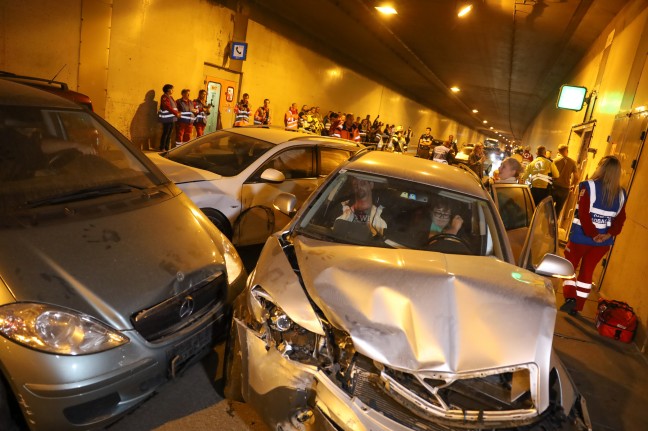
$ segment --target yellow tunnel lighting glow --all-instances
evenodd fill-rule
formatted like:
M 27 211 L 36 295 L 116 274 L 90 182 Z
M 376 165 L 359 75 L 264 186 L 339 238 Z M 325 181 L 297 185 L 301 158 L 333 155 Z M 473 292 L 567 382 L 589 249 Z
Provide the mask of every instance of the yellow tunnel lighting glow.
M 456 93 L 460 91 L 461 91 L 459 87 L 455 86 L 454 86 L 450 88 L 451 91 Z
M 476 109 L 473 109 L 472 111 L 473 113 L 477 113 L 480 112 Z
M 489 122 L 487 120 L 483 120 L 483 124 L 487 124 Z
M 376 6 L 375 9 L 377 10 L 381 13 L 385 15 L 394 15 L 398 13 L 395 9 L 395 8 L 390 5 L 383 5 L 381 6 Z
M 493 130 L 493 126 L 490 126 L 490 129 Z
M 468 4 L 459 10 L 458 15 L 458 17 L 463 17 L 467 15 L 472 9 L 472 4 Z

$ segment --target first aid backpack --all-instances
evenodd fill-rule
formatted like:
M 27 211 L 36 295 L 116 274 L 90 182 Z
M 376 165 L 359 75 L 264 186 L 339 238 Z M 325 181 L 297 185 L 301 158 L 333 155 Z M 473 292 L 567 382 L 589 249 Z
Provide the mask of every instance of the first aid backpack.
M 624 302 L 599 298 L 596 319 L 596 326 L 600 335 L 615 339 L 627 343 L 632 342 L 637 325 L 637 319 L 632 307 Z

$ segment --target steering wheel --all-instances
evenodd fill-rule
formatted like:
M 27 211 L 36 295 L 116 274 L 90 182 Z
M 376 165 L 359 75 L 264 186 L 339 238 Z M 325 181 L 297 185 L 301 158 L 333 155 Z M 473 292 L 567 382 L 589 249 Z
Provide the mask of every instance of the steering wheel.
M 65 150 L 58 151 L 52 154 L 48 161 L 48 167 L 52 169 L 59 169 L 64 166 L 68 164 L 75 159 L 83 154 L 83 153 L 74 148 L 64 149 Z
M 471 245 L 464 239 L 457 235 L 449 233 L 440 233 L 435 235 L 428 240 L 427 246 L 427 250 L 446 251 L 451 252 L 460 250 L 453 250 L 454 246 L 459 245 L 464 249 L 472 254 Z M 449 247 L 440 246 L 440 250 L 437 250 L 436 246 L 443 242 L 447 242 L 453 244 Z

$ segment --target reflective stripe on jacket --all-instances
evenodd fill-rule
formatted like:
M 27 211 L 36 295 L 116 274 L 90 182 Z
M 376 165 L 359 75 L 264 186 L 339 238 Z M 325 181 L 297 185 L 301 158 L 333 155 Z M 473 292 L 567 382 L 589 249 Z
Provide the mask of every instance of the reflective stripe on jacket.
M 606 207 L 603 198 L 603 188 L 598 180 L 589 180 L 580 183 L 579 187 L 580 193 L 588 193 L 589 197 L 589 215 L 592 222 L 598 232 L 602 234 L 607 232 L 616 216 L 620 213 L 624 205 L 626 198 L 625 191 L 622 189 L 610 207 Z M 579 215 L 581 210 L 578 203 L 577 203 L 570 233 L 570 240 L 576 243 L 588 245 L 603 246 L 614 244 L 614 237 L 610 237 L 607 241 L 600 243 L 595 242 L 592 237 L 586 235 L 581 225 L 581 221 Z

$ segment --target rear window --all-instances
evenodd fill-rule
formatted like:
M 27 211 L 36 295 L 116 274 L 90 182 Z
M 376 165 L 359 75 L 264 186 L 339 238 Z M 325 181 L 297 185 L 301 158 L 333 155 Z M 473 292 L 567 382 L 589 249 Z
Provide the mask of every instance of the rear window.
M 268 151 L 273 148 L 274 144 L 261 140 L 224 131 L 209 134 L 189 142 L 172 150 L 165 156 L 169 159 L 185 165 L 205 170 L 224 176 L 229 177 L 237 175 Z

